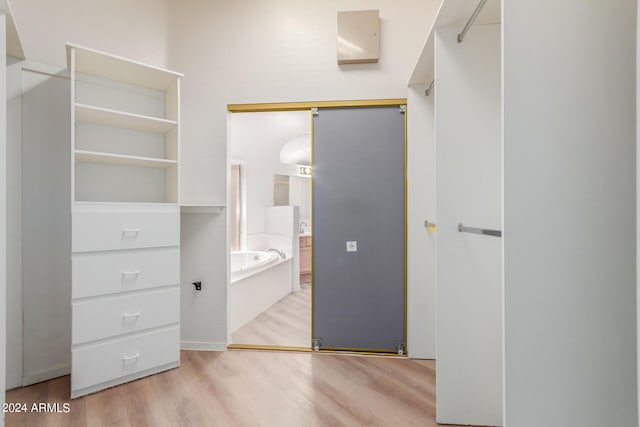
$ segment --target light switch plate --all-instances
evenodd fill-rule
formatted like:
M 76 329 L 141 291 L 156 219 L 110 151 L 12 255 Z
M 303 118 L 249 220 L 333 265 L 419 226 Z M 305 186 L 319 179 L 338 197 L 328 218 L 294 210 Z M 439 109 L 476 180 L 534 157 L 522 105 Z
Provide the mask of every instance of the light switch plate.
M 347 241 L 346 244 L 346 248 L 347 252 L 357 252 L 357 241 Z

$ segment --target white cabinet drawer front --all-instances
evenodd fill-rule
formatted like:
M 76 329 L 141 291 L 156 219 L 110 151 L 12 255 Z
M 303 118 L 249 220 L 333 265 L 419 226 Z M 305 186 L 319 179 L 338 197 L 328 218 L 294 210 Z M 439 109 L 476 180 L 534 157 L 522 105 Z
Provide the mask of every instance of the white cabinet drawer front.
M 173 328 L 130 337 L 94 346 L 72 350 L 72 368 L 71 385 L 72 391 L 76 391 L 153 368 L 179 361 L 179 327 Z
M 117 336 L 121 334 L 140 331 L 151 328 L 178 323 L 179 319 L 179 287 L 132 295 L 124 295 L 108 297 L 101 299 L 74 303 L 72 307 L 73 314 L 72 319 L 72 341 L 73 345 L 100 339 Z
M 95 210 L 74 210 L 72 217 L 72 252 L 79 252 L 172 246 L 178 246 L 180 242 L 179 230 L 180 220 L 178 209 L 169 210 L 163 209 L 158 211 L 132 210 L 128 209 L 118 210 Z
M 161 286 L 176 285 L 180 283 L 180 257 L 179 248 L 174 247 L 126 251 L 91 253 L 79 253 L 72 255 L 72 299 L 111 294 L 121 292 L 147 289 Z

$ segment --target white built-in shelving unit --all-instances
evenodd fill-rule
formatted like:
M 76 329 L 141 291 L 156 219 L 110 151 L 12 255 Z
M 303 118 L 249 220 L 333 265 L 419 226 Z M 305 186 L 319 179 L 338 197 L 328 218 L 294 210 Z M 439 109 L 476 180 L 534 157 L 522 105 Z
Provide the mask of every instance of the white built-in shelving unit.
M 436 56 L 434 49 L 435 45 L 436 33 L 439 29 L 446 28 L 456 28 L 460 31 L 468 21 L 478 5 L 478 2 L 465 0 L 446 0 L 441 3 L 426 40 L 421 51 L 409 81 L 409 86 L 416 85 L 429 85 L 434 82 Z M 474 22 L 474 25 L 489 25 L 501 23 L 501 3 L 497 0 L 487 0 Z
M 72 233 L 72 347 L 71 396 L 77 397 L 164 370 L 179 366 L 180 270 L 179 140 L 180 131 L 179 108 L 181 74 L 72 44 L 67 44 L 67 56 L 71 77 Z
M 179 82 L 181 74 L 140 63 L 79 46 L 67 44 L 68 65 L 72 75 L 72 137 L 74 168 L 74 201 L 167 203 L 178 203 L 179 107 Z
M 435 240 L 435 278 L 437 365 L 437 422 L 456 425 L 559 426 L 638 425 L 636 320 L 637 304 L 637 206 L 636 105 L 637 1 L 591 2 L 538 0 L 443 0 L 410 80 L 409 122 L 415 131 L 409 132 L 410 148 L 430 146 L 421 162 L 410 154 L 409 171 L 430 170 L 422 181 L 435 188 L 435 217 L 423 218 L 438 224 L 435 232 L 416 237 L 418 243 Z M 501 230 L 503 234 L 476 234 L 458 227 L 461 222 L 466 226 Z M 593 231 L 591 226 L 605 220 L 607 229 Z M 602 89 L 594 91 L 594 82 L 606 82 Z M 427 198 L 424 193 L 413 193 L 414 200 Z M 427 257 L 415 255 L 421 264 Z
M 445 0 L 441 4 L 408 85 L 429 87 L 428 94 L 422 89 L 419 98 L 412 98 L 431 116 L 421 118 L 429 130 L 424 133 L 435 153 L 433 175 L 425 178 L 424 182 L 435 182 L 435 217 L 428 218 L 437 223 L 437 229 L 429 240 L 435 239 L 435 307 L 437 351 L 437 421 L 444 424 L 503 425 L 502 414 L 502 258 L 500 238 L 458 232 L 458 223 L 484 228 L 502 229 L 501 204 L 502 195 L 501 158 L 501 1 L 487 0 L 463 41 L 459 43 L 458 36 L 478 6 L 479 0 Z M 427 233 L 421 233 L 417 239 L 424 239 Z M 410 112 L 416 105 L 409 105 Z M 423 194 L 415 195 L 422 200 Z M 469 300 L 474 304 L 464 305 Z

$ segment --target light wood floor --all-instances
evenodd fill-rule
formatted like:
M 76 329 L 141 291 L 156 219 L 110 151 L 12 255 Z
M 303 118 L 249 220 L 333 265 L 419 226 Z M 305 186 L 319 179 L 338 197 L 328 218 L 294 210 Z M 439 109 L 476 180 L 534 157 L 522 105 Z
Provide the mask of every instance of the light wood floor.
M 308 283 L 301 285 L 301 290 L 292 292 L 286 296 L 232 334 L 232 344 L 243 344 L 311 348 L 311 288 Z
M 435 426 L 435 362 L 400 358 L 306 353 L 235 350 L 224 352 L 183 351 L 180 368 L 129 383 L 71 401 L 71 413 L 38 413 L 6 414 L 6 426 L 169 426 L 272 427 L 335 426 L 415 426 L 428 427 Z M 33 402 L 69 403 L 69 376 L 7 392 L 7 402 L 27 403 L 29 408 Z

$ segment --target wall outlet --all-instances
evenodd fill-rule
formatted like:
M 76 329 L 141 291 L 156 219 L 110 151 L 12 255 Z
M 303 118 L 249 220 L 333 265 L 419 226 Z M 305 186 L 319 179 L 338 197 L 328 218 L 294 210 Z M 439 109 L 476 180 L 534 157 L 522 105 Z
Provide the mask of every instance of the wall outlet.
M 346 244 L 346 248 L 347 252 L 357 252 L 357 241 L 347 241 Z

